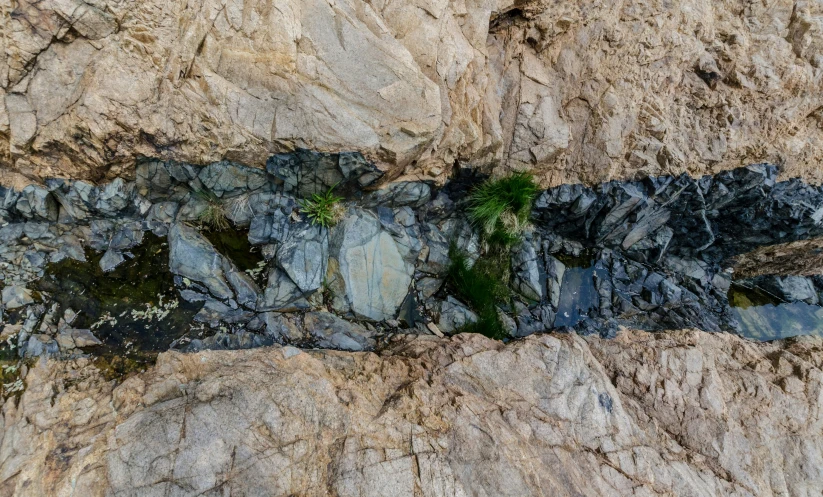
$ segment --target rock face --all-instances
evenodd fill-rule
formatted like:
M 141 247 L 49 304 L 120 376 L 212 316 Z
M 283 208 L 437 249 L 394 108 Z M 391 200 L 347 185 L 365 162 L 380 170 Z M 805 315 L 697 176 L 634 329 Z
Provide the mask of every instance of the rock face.
M 27 389 L 18 400 L 4 403 L 0 459 L 0 492 L 4 495 L 202 495 L 216 490 L 231 495 L 372 496 L 691 495 L 804 496 L 823 491 L 823 423 L 820 392 L 823 387 L 823 343 L 819 338 L 768 344 L 748 343 L 732 336 L 685 332 L 658 335 L 627 331 L 615 340 L 585 339 L 572 335 L 532 337 L 506 345 L 475 335 L 460 335 L 449 340 L 419 337 L 397 340 L 381 353 L 304 352 L 291 347 L 162 355 L 157 366 L 114 387 L 85 362 L 42 362 L 27 373 Z
M 600 0 L 450 3 L 403 0 L 388 2 L 301 0 L 240 0 L 227 4 L 218 0 L 149 0 L 136 5 L 115 0 L 42 2 L 23 0 L 4 7 L 0 88 L 0 183 L 14 185 L 54 176 L 96 180 L 129 172 L 138 156 L 158 157 L 198 163 L 227 159 L 262 167 L 270 153 L 301 147 L 328 151 L 355 150 L 366 153 L 392 174 L 426 174 L 443 180 L 454 161 L 535 169 L 545 184 L 684 172 L 714 172 L 758 160 L 786 164 L 786 173 L 820 181 L 821 150 L 821 6 L 816 2 L 786 0 L 745 6 L 734 0 L 604 2 Z

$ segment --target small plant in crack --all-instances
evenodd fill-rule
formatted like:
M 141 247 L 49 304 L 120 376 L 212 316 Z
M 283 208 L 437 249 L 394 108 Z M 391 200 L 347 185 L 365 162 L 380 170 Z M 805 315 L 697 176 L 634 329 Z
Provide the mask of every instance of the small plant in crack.
M 301 200 L 300 205 L 300 211 L 306 215 L 313 224 L 328 228 L 335 225 L 340 219 L 344 212 L 343 206 L 339 203 L 344 199 L 333 194 L 333 190 L 338 185 L 334 185 L 325 193 L 312 195 L 311 198 Z
M 230 225 L 228 220 L 226 211 L 221 199 L 212 193 L 204 190 L 193 192 L 196 197 L 206 203 L 205 208 L 199 213 L 198 218 L 199 223 L 217 231 L 223 231 L 229 229 Z
M 242 219 L 248 215 L 252 214 L 250 203 L 250 193 L 245 193 L 231 199 L 227 203 L 228 207 L 227 212 L 233 220 Z

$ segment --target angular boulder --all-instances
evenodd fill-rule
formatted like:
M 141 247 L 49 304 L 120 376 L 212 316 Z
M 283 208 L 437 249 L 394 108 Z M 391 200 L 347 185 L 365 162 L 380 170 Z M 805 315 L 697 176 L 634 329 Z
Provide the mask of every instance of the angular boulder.
M 239 303 L 247 307 L 253 308 L 260 290 L 250 277 L 239 269 L 233 262 L 217 252 L 211 243 L 195 229 L 182 223 L 176 223 L 170 228 L 168 237 L 170 250 L 170 259 L 169 264 L 171 272 L 182 277 L 198 282 L 205 286 L 213 296 L 223 300 L 234 299 Z
M 329 243 L 328 229 L 307 223 L 301 226 L 292 228 L 287 239 L 280 247 L 277 252 L 277 263 L 286 273 L 302 292 L 306 293 L 314 291 L 320 288 L 325 277 L 328 263 Z
M 383 229 L 377 216 L 368 211 L 357 209 L 350 209 L 342 222 L 333 229 L 331 237 L 330 250 L 332 262 L 331 280 L 345 293 L 334 303 L 339 312 L 351 312 L 357 317 L 375 320 L 385 320 L 394 318 L 409 290 L 414 266 L 404 259 L 408 248 L 395 242 L 394 238 Z
M 357 324 L 342 319 L 333 314 L 326 312 L 312 312 L 305 315 L 304 325 L 306 329 L 317 341 L 318 347 L 354 351 L 360 351 L 374 348 L 375 342 L 371 333 L 365 328 Z

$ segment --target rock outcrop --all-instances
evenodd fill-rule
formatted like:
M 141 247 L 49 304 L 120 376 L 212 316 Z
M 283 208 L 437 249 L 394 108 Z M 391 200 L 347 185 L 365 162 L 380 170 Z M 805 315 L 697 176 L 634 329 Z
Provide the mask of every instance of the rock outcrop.
M 149 156 L 201 164 L 224 159 L 262 167 L 270 154 L 299 147 L 328 151 L 355 150 L 367 154 L 393 177 L 403 174 L 444 178 L 456 161 L 498 169 L 537 170 L 544 185 L 686 172 L 701 174 L 761 161 L 785 164 L 785 173 L 820 182 L 821 138 L 823 15 L 819 2 L 786 0 L 752 4 L 729 0 L 603 2 L 599 0 L 551 2 L 545 0 L 460 2 L 325 0 L 151 0 L 135 4 L 116 0 L 39 2 L 24 0 L 0 5 L 2 24 L 0 71 L 0 184 L 19 186 L 51 177 L 97 180 L 132 174 L 135 158 Z
M 74 363 L 42 361 L 26 375 L 27 388 L 18 399 L 4 403 L 0 444 L 0 492 L 4 495 L 213 495 L 390 496 L 668 495 L 805 496 L 823 491 L 823 343 L 818 337 L 759 345 L 728 335 L 687 331 L 660 335 L 625 331 L 615 341 L 564 335 L 535 336 L 506 345 L 475 335 L 397 339 L 379 354 L 300 350 L 290 347 L 161 355 L 158 365 L 115 386 L 83 360 Z

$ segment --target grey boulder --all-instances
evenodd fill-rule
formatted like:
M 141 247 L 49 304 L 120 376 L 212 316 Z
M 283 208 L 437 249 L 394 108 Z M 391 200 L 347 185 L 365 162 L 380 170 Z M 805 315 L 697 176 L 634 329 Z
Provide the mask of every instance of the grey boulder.
M 380 221 L 373 213 L 359 209 L 350 209 L 343 221 L 334 228 L 331 239 L 332 268 L 331 277 L 336 287 L 343 291 L 343 297 L 335 301 L 335 307 L 342 312 L 350 311 L 357 317 L 381 321 L 391 319 L 395 317 L 408 292 L 414 268 L 405 258 L 409 249 L 405 245 L 396 243 L 395 239 L 381 227 Z
M 236 298 L 239 303 L 249 308 L 253 308 L 260 290 L 250 277 L 238 269 L 234 263 L 222 255 L 218 253 L 209 241 L 193 228 L 181 223 L 175 223 L 169 231 L 170 259 L 169 264 L 171 272 L 182 277 L 198 282 L 205 286 L 213 296 L 223 300 Z
M 375 341 L 367 329 L 357 324 L 342 319 L 333 314 L 326 312 L 312 312 L 305 315 L 304 322 L 305 328 L 314 338 L 320 348 L 332 348 L 350 351 L 360 351 L 374 348 Z
M 45 221 L 56 221 L 58 217 L 58 205 L 55 199 L 48 190 L 42 187 L 34 185 L 29 185 L 24 188 L 16 202 L 16 209 L 24 218 Z
M 514 250 L 512 258 L 512 267 L 513 279 L 512 284 L 515 290 L 527 299 L 537 302 L 541 301 L 543 297 L 543 285 L 539 265 L 539 259 L 534 245 L 529 241 L 522 241 Z
M 307 300 L 305 299 L 304 294 L 286 273 L 279 268 L 275 268 L 270 271 L 267 286 L 263 293 L 258 300 L 256 309 L 260 312 L 267 311 L 290 312 L 308 309 L 310 307 Z
M 325 277 L 328 264 L 329 238 L 327 229 L 306 223 L 301 226 L 292 228 L 289 237 L 279 248 L 277 254 L 277 263 L 302 292 L 306 293 L 314 291 L 320 288 Z
M 437 325 L 444 333 L 452 333 L 460 329 L 469 324 L 477 322 L 478 316 L 466 306 L 464 304 L 450 296 L 441 304 L 440 316 Z
M 24 284 L 16 284 L 7 286 L 2 289 L 2 300 L 4 308 L 7 310 L 15 309 L 27 305 L 32 304 L 34 301 L 31 290 L 27 289 Z

